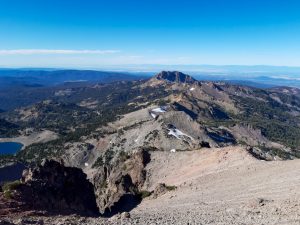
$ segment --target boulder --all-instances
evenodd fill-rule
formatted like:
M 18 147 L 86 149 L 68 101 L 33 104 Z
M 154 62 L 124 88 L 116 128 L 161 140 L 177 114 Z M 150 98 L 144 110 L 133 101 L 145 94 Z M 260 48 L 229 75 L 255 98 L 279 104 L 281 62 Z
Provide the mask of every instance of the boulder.
M 174 190 L 177 188 L 174 186 L 168 186 L 164 183 L 159 183 L 154 190 L 152 194 L 152 198 L 157 198 L 162 195 L 163 195 L 168 192 L 172 190 Z

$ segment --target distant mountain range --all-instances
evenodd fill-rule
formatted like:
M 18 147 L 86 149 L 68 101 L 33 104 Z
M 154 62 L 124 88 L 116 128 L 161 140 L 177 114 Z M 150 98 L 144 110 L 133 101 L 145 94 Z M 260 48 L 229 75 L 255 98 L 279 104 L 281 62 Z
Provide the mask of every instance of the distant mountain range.
M 119 66 L 103 68 L 102 71 L 94 70 L 54 69 L 47 68 L 35 69 L 0 69 L 0 89 L 14 87 L 35 87 L 59 85 L 67 82 L 71 83 L 88 82 L 98 82 L 105 83 L 123 80 L 131 80 L 146 79 L 151 77 L 153 73 L 170 68 L 173 70 L 180 70 L 188 73 L 198 80 L 217 81 L 224 81 L 235 84 L 239 84 L 262 88 L 268 88 L 276 86 L 281 86 L 300 87 L 300 67 L 285 67 L 263 66 L 234 66 L 192 65 L 139 65 L 130 65 L 128 66 Z
M 45 68 L 43 69 L 0 69 L 0 105 L 2 110 L 9 110 L 39 102 L 52 96 L 58 95 L 60 90 L 66 90 L 78 87 L 88 86 L 92 84 L 100 83 L 105 84 L 118 81 L 122 81 L 145 80 L 150 79 L 153 73 L 147 72 L 113 72 L 105 71 L 83 70 L 61 70 Z M 197 81 L 211 81 L 215 82 L 220 81 L 233 84 L 259 88 L 270 88 L 279 86 L 300 87 L 300 80 L 295 77 L 288 78 L 284 77 L 279 78 L 274 75 L 256 76 L 258 75 L 238 75 L 232 71 L 232 74 L 222 74 L 199 72 L 192 72 L 190 73 Z M 182 75 L 179 74 L 175 79 L 182 79 Z M 254 72 L 254 67 L 250 69 Z M 240 69 L 244 67 L 236 67 Z
M 124 81 L 101 84 L 62 85 L 54 87 L 42 88 L 34 88 L 27 91 L 16 91 L 0 98 L 0 103 L 6 112 L 2 113 L 3 123 L 7 122 L 17 125 L 15 131 L 24 130 L 29 127 L 39 130 L 49 130 L 76 142 L 80 141 L 81 137 L 108 135 L 110 141 L 118 132 L 118 137 L 114 147 L 130 150 L 132 146 L 142 146 L 167 150 L 171 147 L 182 150 L 189 149 L 197 149 L 205 146 L 218 147 L 239 143 L 260 148 L 261 157 L 271 159 L 278 157 L 285 159 L 299 157 L 300 90 L 296 88 L 278 87 L 263 89 L 240 85 L 234 85 L 218 81 L 198 81 L 191 76 L 178 71 L 162 71 L 150 79 L 131 81 Z M 109 122 L 115 122 L 128 113 L 129 121 L 120 122 L 123 131 L 117 130 L 118 124 L 104 128 Z M 41 146 L 33 146 L 25 151 L 31 156 L 36 156 Z M 55 142 L 51 149 L 63 149 Z M 2 132 L 2 136 L 6 136 L 8 132 Z M 62 138 L 61 142 L 65 144 L 66 140 Z M 170 140 L 169 136 L 176 137 Z M 136 138 L 133 134 L 139 134 Z
M 106 83 L 115 81 L 134 80 L 145 78 L 144 75 L 135 74 L 131 74 L 124 72 L 107 72 L 103 71 L 83 70 L 48 70 L 50 69 L 43 70 L 33 69 L 35 70 L 17 69 L 0 69 L 0 88 L 14 87 L 18 87 L 22 86 L 27 87 L 31 87 L 50 86 L 57 85 L 65 83 L 88 82 L 99 82 Z

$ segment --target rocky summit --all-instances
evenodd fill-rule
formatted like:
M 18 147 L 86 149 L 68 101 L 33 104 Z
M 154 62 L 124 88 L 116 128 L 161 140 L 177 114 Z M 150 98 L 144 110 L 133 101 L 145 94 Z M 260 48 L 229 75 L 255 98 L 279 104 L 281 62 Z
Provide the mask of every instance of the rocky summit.
M 158 80 L 163 80 L 171 82 L 182 83 L 191 84 L 197 81 L 192 77 L 188 75 L 181 72 L 175 71 L 163 71 L 159 73 L 154 77 L 154 78 Z

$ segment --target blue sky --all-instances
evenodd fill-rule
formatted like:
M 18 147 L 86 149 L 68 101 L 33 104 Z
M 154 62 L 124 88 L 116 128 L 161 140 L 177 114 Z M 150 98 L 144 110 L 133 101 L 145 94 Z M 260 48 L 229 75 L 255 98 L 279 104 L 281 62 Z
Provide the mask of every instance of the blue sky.
M 71 67 L 94 68 L 110 65 L 145 64 L 203 64 L 226 65 L 275 65 L 300 66 L 300 1 L 293 0 L 180 0 L 52 0 L 0 0 L 0 66 L 5 67 Z

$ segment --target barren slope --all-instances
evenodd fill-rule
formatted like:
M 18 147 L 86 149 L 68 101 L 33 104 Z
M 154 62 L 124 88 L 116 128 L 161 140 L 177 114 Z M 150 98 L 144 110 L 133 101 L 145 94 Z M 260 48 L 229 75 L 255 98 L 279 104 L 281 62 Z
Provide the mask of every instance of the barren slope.
M 170 153 L 168 152 L 157 152 L 152 155 L 152 162 L 149 164 L 148 169 L 151 176 L 148 181 L 148 187 L 152 190 L 157 183 L 165 183 L 168 185 L 175 185 L 178 187 L 176 191 L 172 191 L 156 199 L 147 199 L 133 211 L 134 216 L 151 219 L 152 218 L 161 224 L 172 222 L 178 224 L 187 224 L 188 222 L 192 224 L 300 224 L 300 160 L 286 161 L 276 161 L 272 162 L 260 161 L 253 158 L 244 150 L 239 147 L 229 147 L 222 150 L 220 149 Z
M 147 169 L 150 176 L 144 188 L 152 191 L 159 182 L 177 186 L 176 191 L 171 191 L 155 199 L 151 197 L 147 198 L 131 212 L 131 218 L 123 218 L 118 215 L 111 218 L 80 218 L 76 216 L 43 218 L 45 224 L 166 224 L 227 224 L 255 225 L 262 224 L 300 224 L 300 160 L 286 161 L 277 161 L 269 162 L 256 160 L 240 147 L 229 147 L 221 149 L 203 149 L 198 151 L 172 152 L 152 152 L 152 161 L 148 164 Z

